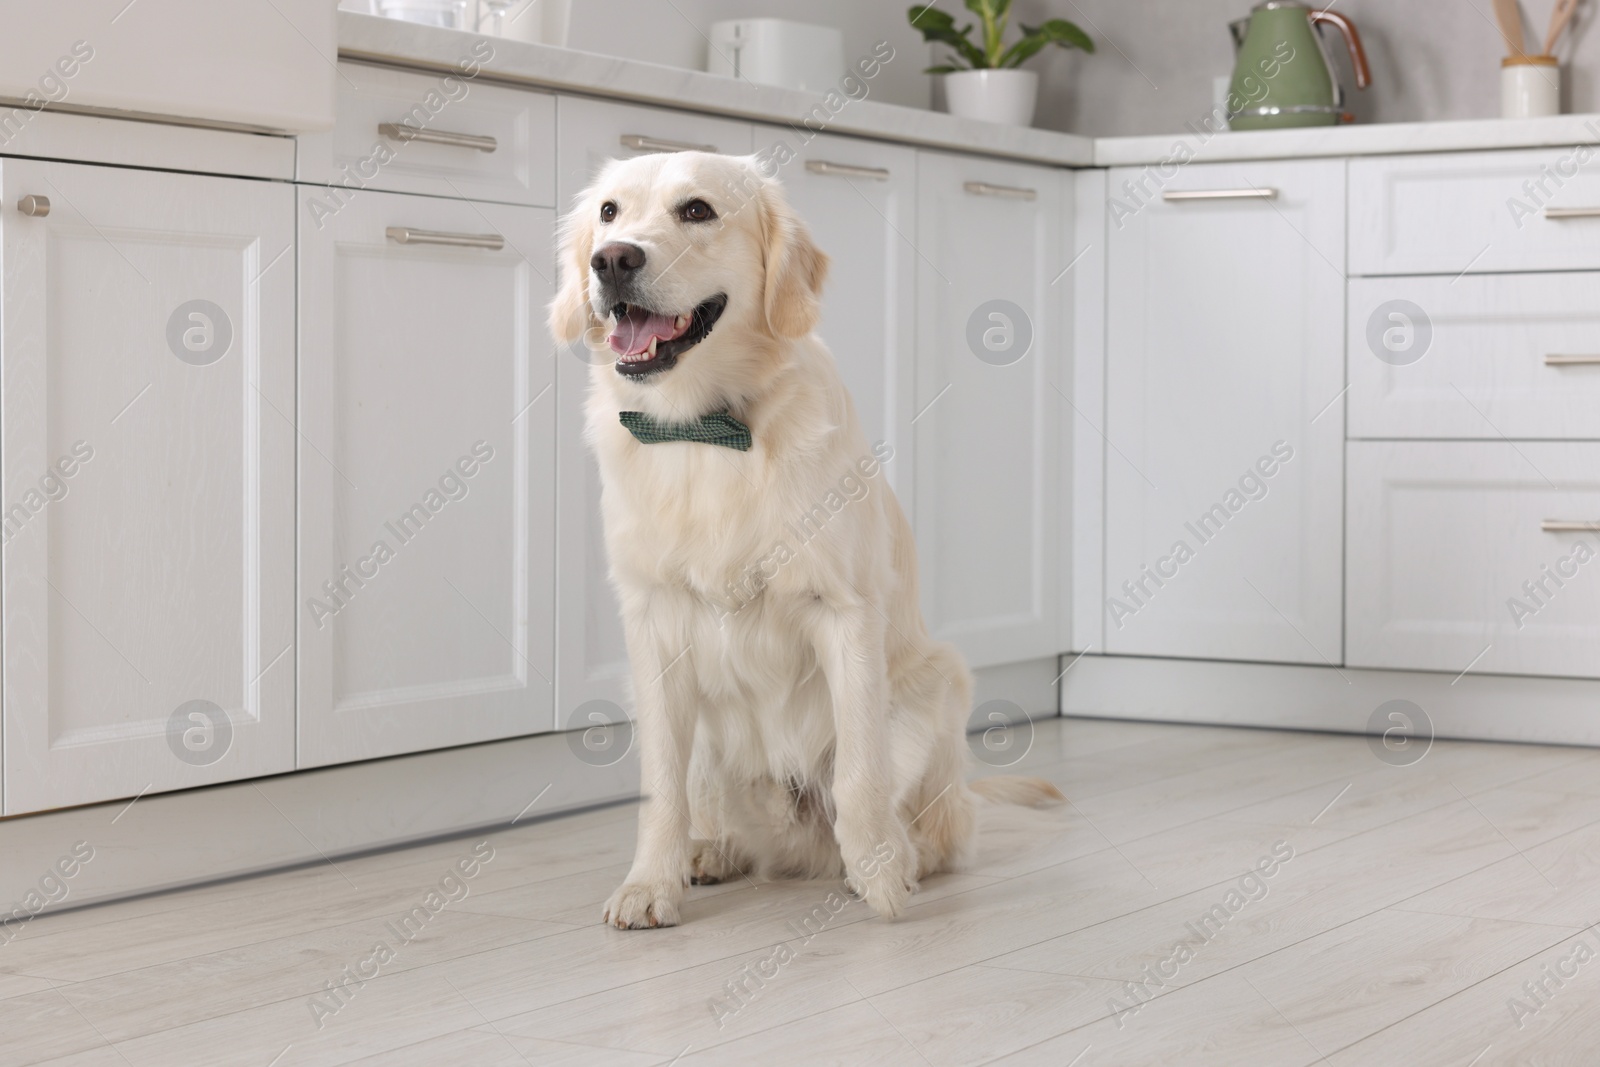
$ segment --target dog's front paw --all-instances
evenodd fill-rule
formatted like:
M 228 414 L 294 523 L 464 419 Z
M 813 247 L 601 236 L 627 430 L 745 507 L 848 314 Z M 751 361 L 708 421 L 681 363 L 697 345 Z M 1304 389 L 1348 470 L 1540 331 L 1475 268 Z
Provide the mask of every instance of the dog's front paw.
M 676 926 L 679 922 L 678 904 L 682 894 L 681 886 L 636 882 L 623 883 L 612 895 L 604 906 L 603 922 L 621 929 L 640 929 Z
M 917 863 L 916 854 L 909 841 L 902 838 L 897 844 L 883 842 L 866 854 L 847 864 L 846 886 L 855 897 L 865 902 L 880 916 L 887 919 L 894 919 L 904 911 L 910 898 L 920 888 L 916 880 Z

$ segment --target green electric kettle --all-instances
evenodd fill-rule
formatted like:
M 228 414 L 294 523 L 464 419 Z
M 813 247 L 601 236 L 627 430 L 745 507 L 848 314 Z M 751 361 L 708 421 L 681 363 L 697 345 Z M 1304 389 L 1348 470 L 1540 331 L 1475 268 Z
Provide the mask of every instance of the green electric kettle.
M 1253 8 L 1249 17 L 1229 24 L 1236 48 L 1236 64 L 1226 105 L 1231 130 L 1326 126 L 1354 120 L 1343 108 L 1344 94 L 1319 29 L 1323 25 L 1333 25 L 1343 36 L 1360 90 L 1370 85 L 1370 74 L 1361 40 L 1354 25 L 1345 16 L 1324 10 L 1315 10 L 1294 0 L 1265 0 Z

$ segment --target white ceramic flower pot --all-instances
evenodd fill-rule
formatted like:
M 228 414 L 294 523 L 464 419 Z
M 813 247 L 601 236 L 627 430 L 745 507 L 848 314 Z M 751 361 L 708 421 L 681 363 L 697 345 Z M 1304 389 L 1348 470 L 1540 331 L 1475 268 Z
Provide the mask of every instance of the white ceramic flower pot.
M 986 69 L 955 72 L 943 75 L 946 105 L 948 112 L 959 117 L 1028 127 L 1033 121 L 1038 89 L 1038 74 L 1033 71 L 1014 69 Z

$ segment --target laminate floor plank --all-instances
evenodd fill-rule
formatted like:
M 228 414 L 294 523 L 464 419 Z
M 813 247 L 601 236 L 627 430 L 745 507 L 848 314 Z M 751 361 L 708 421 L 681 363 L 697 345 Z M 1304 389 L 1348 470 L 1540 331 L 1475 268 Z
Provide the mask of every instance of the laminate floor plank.
M 461 956 L 527 942 L 573 930 L 567 925 L 450 912 L 446 909 L 413 928 L 392 928 L 388 921 L 374 919 L 121 972 L 108 977 L 70 984 L 53 991 L 0 1001 L 0 1033 L 16 1039 L 53 1026 L 58 1002 L 84 1021 L 97 1037 L 116 1043 L 257 1008 L 261 1003 L 298 1002 L 307 1019 L 315 1021 L 312 996 L 323 993 L 329 983 L 345 983 L 347 975 L 397 974 Z M 373 952 L 380 943 L 388 947 L 390 960 L 379 960 Z
M 57 985 L 65 983 L 54 983 L 41 977 L 14 972 L 0 973 L 0 1000 L 46 991 Z M 4 946 L 0 946 L 2 952 Z
M 965 1067 L 990 1061 L 1044 1041 L 1107 1015 L 1107 1001 L 1119 992 L 1119 984 L 1105 980 L 1001 969 L 979 964 L 954 970 L 871 997 L 871 1006 L 931 1063 L 944 1067 Z
M 1544 780 L 1586 759 L 1578 750 L 1556 746 L 1492 745 L 1457 742 L 1438 742 L 1418 762 L 1406 765 L 1386 765 L 1375 757 L 1357 765 L 1356 773 L 1299 786 L 1295 792 L 1254 805 L 1218 814 L 1224 820 L 1252 820 L 1264 818 L 1366 830 L 1498 788 Z
M 803 1064 L 807 1067 L 928 1067 L 928 1060 L 864 1001 L 860 1001 L 764 1031 L 741 1039 L 705 1048 L 688 1047 L 675 1063 L 687 1067 L 751 1067 L 757 1065 Z
M 468 895 L 456 910 L 466 910 L 475 898 L 583 874 L 631 855 L 633 811 L 608 809 L 603 823 L 586 813 L 575 817 L 576 824 L 532 824 L 476 837 L 314 866 L 75 911 L 43 914 L 21 928 L 13 943 L 0 946 L 0 968 L 44 974 L 59 980 L 82 980 L 315 929 L 330 928 L 365 918 L 386 917 L 408 910 L 448 875 L 459 875 L 456 863 L 473 857 L 476 843 L 487 839 L 496 852 L 474 877 L 462 880 Z M 115 924 L 114 937 L 105 928 Z
M 1586 927 L 1600 920 L 1600 824 L 1579 828 L 1527 849 L 1513 857 L 1445 883 L 1398 906 L 1413 911 L 1495 918 L 1578 928 Z
M 1236 976 L 1228 975 L 1156 998 L 1132 1014 L 1105 1014 L 1100 1020 L 990 1061 L 994 1065 L 1076 1067 L 1240 1067 L 1304 1067 L 1320 1058 L 1304 1037 L 1249 984 Z
M 1257 987 L 1321 1055 L 1340 1049 L 1440 1002 L 1513 965 L 1547 951 L 1578 931 L 1490 919 L 1431 916 L 1384 910 L 1246 964 L 1234 973 Z
M 1418 816 L 1415 820 L 1347 837 L 1321 847 L 1300 851 L 1292 834 L 1285 841 L 1294 854 L 1266 876 L 1251 877 L 1251 867 L 1240 868 L 1232 879 L 1200 888 L 1133 913 L 1111 919 L 987 961 L 994 965 L 1133 981 L 1149 966 L 1160 970 L 1164 961 L 1187 956 L 1171 984 L 1186 985 L 1278 950 L 1404 900 L 1516 853 L 1501 837 L 1464 803 Z
M 1440 1067 L 1469 1064 L 1473 1067 L 1590 1067 L 1600 1059 L 1600 941 L 1592 929 L 1572 936 L 1366 1038 L 1332 1053 L 1327 1061 L 1335 1067 L 1364 1067 L 1374 1063 Z
M 544 1067 L 655 1067 L 662 1059 L 653 1053 L 585 1046 L 517 1036 L 485 1024 L 480 1028 L 461 1030 L 368 1057 L 345 1061 L 349 1067 L 437 1067 L 441 1065 L 470 1064 L 474 1067 L 527 1067 L 530 1063 Z

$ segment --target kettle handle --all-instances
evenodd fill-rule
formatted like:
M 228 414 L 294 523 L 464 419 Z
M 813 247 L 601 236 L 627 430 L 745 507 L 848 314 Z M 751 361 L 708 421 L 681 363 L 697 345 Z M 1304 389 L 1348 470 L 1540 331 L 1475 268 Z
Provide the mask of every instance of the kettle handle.
M 1344 15 L 1324 9 L 1312 11 L 1309 16 L 1310 23 L 1315 26 L 1319 23 L 1328 23 L 1337 28 L 1343 36 L 1348 49 L 1358 89 L 1366 89 L 1370 84 L 1370 71 L 1364 49 L 1359 35 L 1353 23 Z

